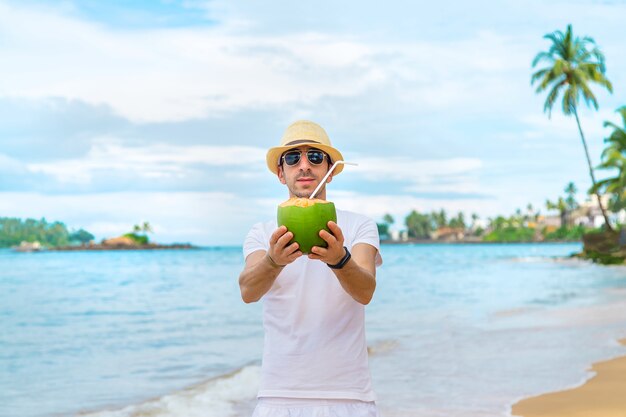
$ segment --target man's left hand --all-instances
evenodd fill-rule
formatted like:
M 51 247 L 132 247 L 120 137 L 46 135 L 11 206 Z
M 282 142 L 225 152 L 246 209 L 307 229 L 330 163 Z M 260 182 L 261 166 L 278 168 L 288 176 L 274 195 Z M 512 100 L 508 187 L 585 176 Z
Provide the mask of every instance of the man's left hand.
M 331 233 L 325 230 L 320 230 L 319 235 L 323 240 L 327 242 L 328 246 L 326 249 L 318 246 L 313 246 L 308 256 L 311 259 L 316 259 L 331 265 L 334 265 L 340 262 L 345 255 L 344 242 L 344 236 L 339 226 L 334 221 L 329 221 L 327 225 Z

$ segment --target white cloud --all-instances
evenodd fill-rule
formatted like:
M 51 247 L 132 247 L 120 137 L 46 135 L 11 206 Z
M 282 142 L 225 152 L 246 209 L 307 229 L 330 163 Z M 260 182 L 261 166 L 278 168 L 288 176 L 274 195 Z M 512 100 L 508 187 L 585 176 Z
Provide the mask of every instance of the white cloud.
M 7 166 L 20 167 L 25 171 L 47 175 L 62 183 L 89 185 L 96 175 L 109 175 L 121 172 L 131 178 L 157 179 L 175 179 L 183 186 L 185 181 L 199 166 L 210 167 L 237 167 L 236 176 L 241 179 L 253 178 L 261 172 L 265 173 L 265 149 L 247 146 L 189 145 L 175 145 L 163 143 L 152 143 L 140 146 L 126 146 L 119 139 L 108 137 L 100 137 L 92 141 L 91 148 L 84 157 L 47 162 L 22 164 L 5 156 Z M 481 160 L 474 158 L 457 158 L 430 160 L 405 157 L 365 157 L 355 156 L 360 166 L 346 168 L 345 172 L 350 176 L 378 183 L 392 181 L 404 183 L 406 192 L 435 192 L 480 193 L 478 175 L 483 165 Z
M 26 167 L 21 161 L 10 157 L 4 154 L 0 153 L 0 173 L 13 174 L 13 175 L 18 174 L 22 174 L 28 171 Z
M 583 149 L 577 125 L 574 116 L 567 117 L 561 113 L 558 108 L 554 110 L 550 119 L 544 113 L 528 114 L 521 118 L 522 123 L 528 127 L 516 137 L 524 140 L 524 147 L 539 149 L 549 147 L 554 151 L 562 148 L 562 153 L 572 150 L 583 157 Z M 579 115 L 582 128 L 593 165 L 600 164 L 601 154 L 605 146 L 604 139 L 610 135 L 612 129 L 603 127 L 605 121 L 611 121 L 621 126 L 620 116 L 614 111 L 606 108 L 602 108 L 598 111 L 581 110 Z
M 359 167 L 354 169 L 355 173 L 362 175 L 369 179 L 382 181 L 391 180 L 396 180 L 423 181 L 432 182 L 432 178 L 443 176 L 453 176 L 478 170 L 483 166 L 482 161 L 475 158 L 455 158 L 435 160 L 424 160 L 415 158 L 403 157 L 388 157 L 384 158 L 376 157 L 358 157 Z
M 473 114 L 512 111 L 532 105 L 533 92 L 529 86 L 530 64 L 538 46 L 528 41 L 525 33 L 505 34 L 482 29 L 461 40 L 427 41 L 419 38 L 400 41 L 384 38 L 370 39 L 367 32 L 348 35 L 301 30 L 284 35 L 259 34 L 232 29 L 238 15 L 224 15 L 220 25 L 210 28 L 120 30 L 80 20 L 60 10 L 40 10 L 0 3 L 0 36 L 5 40 L 0 47 L 3 59 L 0 75 L 5 83 L 1 95 L 35 98 L 55 96 L 81 100 L 93 104 L 107 103 L 118 113 L 134 121 L 174 121 L 213 116 L 244 109 L 307 105 L 328 97 L 353 98 L 365 95 L 371 89 L 385 90 L 391 104 L 412 106 L 418 111 L 446 110 Z
M 99 138 L 94 140 L 91 148 L 85 157 L 44 163 L 30 163 L 26 165 L 31 172 L 42 173 L 53 176 L 59 182 L 86 184 L 90 183 L 95 172 L 116 171 L 131 173 L 139 177 L 148 178 L 184 178 L 191 169 L 190 164 L 200 164 L 208 166 L 245 166 L 247 172 L 264 166 L 266 150 L 260 148 L 244 146 L 193 145 L 187 146 L 179 146 L 160 143 L 131 147 L 122 144 L 114 138 Z
M 290 37 L 263 38 L 230 35 L 217 29 L 161 29 L 125 31 L 113 30 L 54 12 L 14 7 L 0 3 L 0 34 L 5 40 L 2 46 L 3 64 L 0 73 L 6 87 L 1 93 L 5 95 L 35 98 L 57 96 L 80 99 L 89 103 L 107 103 L 117 112 L 134 121 L 179 120 L 201 117 L 213 113 L 245 108 L 314 100 L 327 95 L 343 96 L 356 94 L 378 77 L 371 61 L 367 57 L 370 48 L 363 44 L 322 35 L 301 34 Z
M 479 176 L 483 167 L 483 162 L 476 158 L 455 158 L 428 160 L 406 157 L 356 157 L 355 161 L 359 162 L 359 166 L 354 168 L 347 167 L 348 175 L 366 179 L 374 182 L 383 183 L 392 181 L 404 183 L 403 190 L 407 192 L 422 193 L 467 193 L 484 194 L 484 191 L 480 185 Z
M 522 136 L 528 139 L 545 138 L 546 137 L 569 140 L 573 137 L 579 138 L 579 134 L 574 115 L 567 117 L 561 113 L 559 108 L 553 109 L 551 118 L 542 113 L 534 113 L 525 115 L 520 120 L 530 128 Z M 583 131 L 586 137 L 595 138 L 605 138 L 610 131 L 602 126 L 605 120 L 616 121 L 619 117 L 613 110 L 604 108 L 596 111 L 579 110 L 579 117 Z
M 389 42 L 382 39 L 375 42 L 354 36 L 301 32 L 284 36 L 273 35 L 255 36 L 230 33 L 228 24 L 217 28 L 153 29 L 126 31 L 111 29 L 54 12 L 14 7 L 0 3 L 0 35 L 6 40 L 2 46 L 3 65 L 0 71 L 5 87 L 1 94 L 33 98 L 56 96 L 79 99 L 92 104 L 106 103 L 120 114 L 134 121 L 182 120 L 249 108 L 310 103 L 325 97 L 356 97 L 373 88 L 383 88 L 396 100 L 421 107 L 478 109 L 477 102 L 492 108 L 509 101 L 502 95 L 503 88 L 511 96 L 522 90 L 512 79 L 523 72 L 525 93 L 528 61 L 532 52 L 512 38 L 482 31 L 467 40 L 444 42 Z

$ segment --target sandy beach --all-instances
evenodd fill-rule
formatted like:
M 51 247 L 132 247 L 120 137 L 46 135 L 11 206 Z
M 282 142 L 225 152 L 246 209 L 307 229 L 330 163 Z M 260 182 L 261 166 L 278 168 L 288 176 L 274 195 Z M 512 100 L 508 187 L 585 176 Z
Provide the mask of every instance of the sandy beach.
M 583 385 L 572 389 L 542 395 L 525 399 L 515 404 L 512 408 L 513 416 L 534 417 L 626 417 L 626 355 L 618 358 L 596 363 L 591 368 L 596 374 Z M 619 342 L 626 346 L 626 338 Z

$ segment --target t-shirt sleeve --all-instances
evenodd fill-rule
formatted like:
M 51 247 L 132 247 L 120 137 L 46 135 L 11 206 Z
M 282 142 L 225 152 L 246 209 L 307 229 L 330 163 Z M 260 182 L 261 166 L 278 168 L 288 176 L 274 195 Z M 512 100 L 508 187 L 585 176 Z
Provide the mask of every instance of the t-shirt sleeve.
M 380 241 L 378 232 L 378 228 L 376 224 L 372 219 L 363 216 L 363 221 L 359 222 L 356 234 L 352 244 L 353 246 L 359 243 L 364 243 L 369 244 L 377 249 L 375 264 L 377 266 L 382 265 L 382 258 L 380 252 Z
M 269 236 L 266 235 L 264 225 L 261 223 L 256 223 L 248 233 L 244 241 L 243 248 L 243 252 L 244 260 L 252 253 L 259 250 L 263 250 L 267 251 L 269 247 Z

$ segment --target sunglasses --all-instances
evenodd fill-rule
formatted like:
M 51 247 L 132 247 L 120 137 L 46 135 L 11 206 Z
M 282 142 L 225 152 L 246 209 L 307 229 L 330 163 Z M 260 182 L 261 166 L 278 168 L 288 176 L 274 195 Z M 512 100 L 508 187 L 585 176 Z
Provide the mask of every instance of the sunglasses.
M 300 162 L 302 151 L 298 150 L 292 150 L 284 153 L 281 157 L 281 165 L 283 161 L 289 166 L 293 166 L 296 165 Z M 330 159 L 323 151 L 316 149 L 309 149 L 306 153 L 307 158 L 310 163 L 314 165 L 319 165 L 323 163 L 325 157 Z

